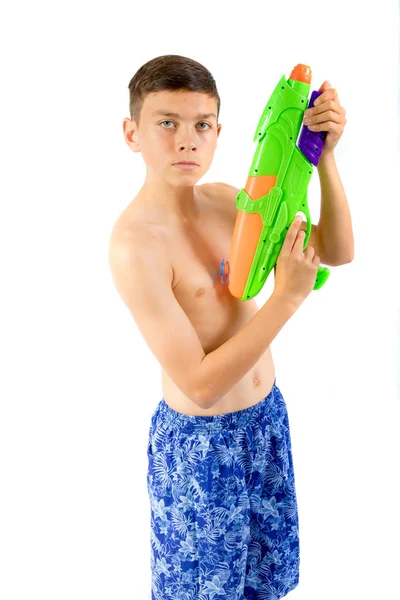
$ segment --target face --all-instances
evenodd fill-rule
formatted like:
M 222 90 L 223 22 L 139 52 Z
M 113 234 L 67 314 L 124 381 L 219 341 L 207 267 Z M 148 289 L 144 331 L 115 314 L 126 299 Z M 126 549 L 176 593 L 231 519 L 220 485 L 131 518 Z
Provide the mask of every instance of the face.
M 217 100 L 204 93 L 180 90 L 154 92 L 146 96 L 141 111 L 139 129 L 131 119 L 124 119 L 124 132 L 126 141 L 134 152 L 141 152 L 149 174 L 172 184 L 188 186 L 193 185 L 204 175 L 211 165 L 221 127 L 217 122 Z M 179 161 L 192 161 L 199 165 L 189 170 L 178 167 Z

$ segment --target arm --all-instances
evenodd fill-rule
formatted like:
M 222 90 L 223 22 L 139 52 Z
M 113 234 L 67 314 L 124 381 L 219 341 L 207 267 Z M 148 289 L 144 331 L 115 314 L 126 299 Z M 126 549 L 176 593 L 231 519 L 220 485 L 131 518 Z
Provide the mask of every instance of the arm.
M 296 311 L 298 307 L 274 292 L 269 299 L 244 327 L 225 343 L 202 359 L 199 371 L 199 388 L 201 392 L 202 404 L 204 408 L 210 408 L 224 396 L 235 384 L 241 380 L 256 363 L 267 349 L 285 324 Z
M 297 310 L 298 306 L 274 293 L 266 303 L 240 331 L 214 351 L 206 355 L 195 330 L 174 296 L 172 288 L 172 271 L 164 249 L 145 231 L 137 232 L 130 240 L 118 238 L 111 242 L 109 260 L 114 281 L 118 291 L 133 316 L 138 327 L 154 356 L 185 395 L 204 410 L 210 408 L 236 384 L 257 362 L 286 322 Z
M 134 319 L 149 348 L 159 363 L 183 393 L 196 404 L 200 405 L 197 392 L 197 386 L 199 366 L 205 354 L 198 336 L 189 319 L 177 301 L 172 289 L 173 272 L 164 247 L 157 239 L 153 238 L 148 228 L 140 227 L 126 236 L 116 233 L 111 235 L 109 246 L 109 262 L 113 280 L 118 292 Z
M 324 265 L 338 266 L 352 261 L 354 257 L 354 242 L 350 212 L 346 196 L 337 169 L 333 152 L 322 156 L 317 167 L 320 180 L 321 192 L 321 202 L 320 217 L 318 225 L 312 223 L 308 245 L 313 247 Z M 217 182 L 209 186 L 214 186 L 213 193 L 225 205 L 233 225 L 237 216 L 236 199 L 239 189 L 226 183 Z M 305 220 L 302 225 L 303 230 L 308 230 Z
M 350 212 L 346 196 L 337 168 L 333 152 L 322 156 L 317 167 L 321 186 L 321 202 L 320 219 L 316 229 L 319 245 L 322 250 L 319 254 L 316 245 L 312 244 L 311 237 L 309 243 L 315 247 L 317 253 L 321 258 L 321 262 L 332 265 L 340 265 L 352 261 L 354 256 L 354 242 Z
M 323 131 L 327 132 L 322 154 L 317 167 L 321 186 L 321 205 L 320 218 L 317 228 L 317 236 L 321 251 L 319 255 L 325 264 L 339 265 L 351 262 L 354 256 L 354 243 L 350 213 L 345 192 L 342 185 L 336 165 L 334 151 L 344 131 L 347 122 L 345 109 L 341 106 L 336 89 L 332 88 L 330 82 L 325 81 L 319 89 L 322 93 L 316 100 L 313 107 L 305 112 L 304 121 L 311 130 L 317 132 Z

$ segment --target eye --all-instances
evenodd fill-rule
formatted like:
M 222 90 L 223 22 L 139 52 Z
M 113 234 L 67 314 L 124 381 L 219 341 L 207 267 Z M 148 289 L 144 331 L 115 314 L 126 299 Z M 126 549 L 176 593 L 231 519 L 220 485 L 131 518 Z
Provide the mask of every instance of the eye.
M 165 123 L 173 123 L 173 121 L 164 121 L 160 123 L 162 124 L 160 125 L 163 125 Z M 167 128 L 171 128 L 169 127 L 164 127 Z
M 206 125 L 207 125 L 208 128 L 212 128 L 211 127 L 208 123 L 204 122 L 203 122 L 199 124 Z

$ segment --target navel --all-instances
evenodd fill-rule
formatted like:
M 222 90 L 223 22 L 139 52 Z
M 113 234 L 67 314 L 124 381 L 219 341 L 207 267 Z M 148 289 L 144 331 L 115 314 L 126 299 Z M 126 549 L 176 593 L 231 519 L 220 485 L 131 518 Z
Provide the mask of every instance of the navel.
M 260 385 L 261 381 L 257 374 L 255 373 L 253 376 L 253 384 L 254 388 L 258 388 Z

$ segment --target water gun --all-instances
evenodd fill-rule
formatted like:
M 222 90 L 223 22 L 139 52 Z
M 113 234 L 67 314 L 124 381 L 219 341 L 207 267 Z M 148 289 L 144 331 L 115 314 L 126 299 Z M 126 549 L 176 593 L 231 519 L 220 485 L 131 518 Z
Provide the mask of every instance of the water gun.
M 314 101 L 323 92 L 313 91 L 308 102 L 312 70 L 307 65 L 299 64 L 293 69 L 288 81 L 283 75 L 276 86 L 262 113 L 254 136 L 257 146 L 245 186 L 236 196 L 237 215 L 233 233 L 226 274 L 224 259 L 220 265 L 221 282 L 227 284 L 233 296 L 245 301 L 254 297 L 260 292 L 269 274 L 275 265 L 282 247 L 287 231 L 298 212 L 303 212 L 307 220 L 307 228 L 304 243 L 305 248 L 309 238 L 312 225 L 307 200 L 307 190 L 313 171 L 313 166 L 317 166 L 327 132 L 311 132 L 305 124 L 299 136 L 305 109 L 314 106 Z M 329 268 L 319 266 L 314 289 L 320 289 L 329 277 Z

